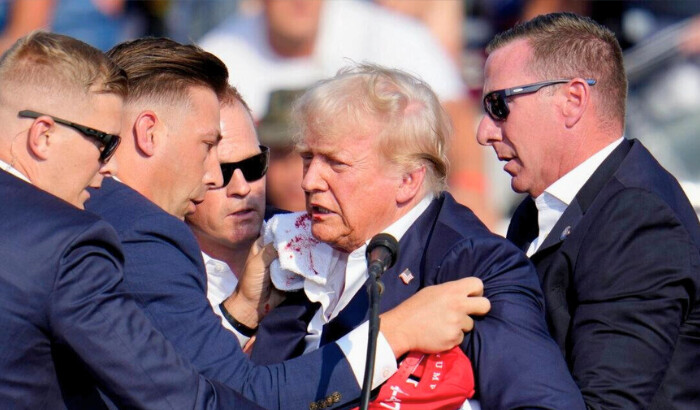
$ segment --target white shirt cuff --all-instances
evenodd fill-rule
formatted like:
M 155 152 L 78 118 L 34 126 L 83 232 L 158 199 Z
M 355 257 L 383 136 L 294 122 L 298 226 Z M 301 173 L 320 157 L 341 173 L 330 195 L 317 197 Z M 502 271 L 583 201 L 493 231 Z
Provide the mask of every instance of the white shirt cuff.
M 350 364 L 359 386 L 361 387 L 363 382 L 366 362 L 368 331 L 368 322 L 365 322 L 336 342 L 346 357 Z M 379 386 L 392 376 L 397 370 L 397 363 L 393 351 L 391 347 L 381 332 L 379 332 L 377 343 L 376 356 L 372 387 L 374 389 Z
M 215 306 L 214 311 L 219 317 L 221 321 L 223 327 L 232 332 L 237 338 L 242 349 L 250 339 L 250 337 L 244 335 L 239 332 L 224 318 L 222 312 L 221 314 L 220 306 Z

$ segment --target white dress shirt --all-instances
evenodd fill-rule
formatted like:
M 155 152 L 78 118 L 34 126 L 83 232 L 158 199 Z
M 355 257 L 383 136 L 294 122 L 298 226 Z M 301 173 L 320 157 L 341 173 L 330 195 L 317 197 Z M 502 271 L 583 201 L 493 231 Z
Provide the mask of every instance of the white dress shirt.
M 16 169 L 10 164 L 7 163 L 2 160 L 0 160 L 0 169 L 1 169 L 27 182 L 31 184 L 31 182 L 26 176 Z
M 250 337 L 244 335 L 237 331 L 233 327 L 224 317 L 219 306 L 227 297 L 233 293 L 238 283 L 238 279 L 227 263 L 213 258 L 202 251 L 202 255 L 204 262 L 207 275 L 207 297 L 213 310 L 220 318 L 222 325 L 236 336 L 242 348 L 247 343 Z
M 535 198 L 535 202 L 538 212 L 538 226 L 539 228 L 538 237 L 533 240 L 527 251 L 527 256 L 531 256 L 537 251 L 566 209 L 573 200 L 579 191 L 602 163 L 623 140 L 624 136 L 613 142 L 590 157 L 556 181 L 549 186 L 541 195 Z
M 368 277 L 367 265 L 365 255 L 368 240 L 363 246 L 348 254 L 334 250 L 333 255 L 332 269 L 327 278 L 326 286 L 321 286 L 311 281 L 305 281 L 304 290 L 310 301 L 322 303 L 322 307 L 318 310 L 308 325 L 307 332 L 305 353 L 319 348 L 323 326 L 337 316 L 363 287 Z M 358 385 L 362 385 L 364 375 L 367 346 L 368 322 L 366 322 L 336 342 L 344 353 L 350 364 L 356 377 Z M 380 332 L 378 338 L 376 360 L 372 388 L 376 388 L 397 371 L 397 364 L 391 347 Z M 418 218 L 428 207 L 433 199 L 433 195 L 429 194 L 424 198 L 412 209 L 384 231 L 399 240 Z

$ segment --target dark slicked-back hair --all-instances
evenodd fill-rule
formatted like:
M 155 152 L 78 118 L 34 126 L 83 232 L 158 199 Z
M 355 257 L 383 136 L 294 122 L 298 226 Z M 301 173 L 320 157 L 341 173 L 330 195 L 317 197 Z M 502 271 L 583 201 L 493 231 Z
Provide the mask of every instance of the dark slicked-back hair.
M 38 86 L 47 92 L 60 93 L 110 93 L 123 97 L 127 96 L 127 79 L 125 73 L 99 50 L 87 44 L 68 36 L 40 31 L 35 31 L 17 40 L 11 48 L 4 53 L 0 59 L 0 87 L 7 89 L 14 84 L 21 84 L 25 86 Z
M 129 95 L 127 101 L 131 102 L 143 99 L 149 99 L 167 104 L 174 104 L 188 98 L 188 88 L 194 86 L 202 86 L 212 89 L 220 99 L 228 87 L 228 72 L 224 63 L 215 56 L 194 45 L 184 45 L 166 38 L 142 38 L 119 44 L 107 52 L 108 56 L 120 67 L 126 71 L 129 82 Z
M 533 56 L 529 69 L 542 80 L 580 77 L 597 79 L 595 91 L 600 97 L 601 106 L 599 111 L 610 120 L 619 121 L 624 126 L 627 80 L 624 68 L 621 48 L 613 32 L 589 18 L 570 13 L 554 13 L 538 16 L 529 21 L 519 24 L 495 37 L 486 48 L 489 53 L 518 39 L 526 39 L 533 50 Z

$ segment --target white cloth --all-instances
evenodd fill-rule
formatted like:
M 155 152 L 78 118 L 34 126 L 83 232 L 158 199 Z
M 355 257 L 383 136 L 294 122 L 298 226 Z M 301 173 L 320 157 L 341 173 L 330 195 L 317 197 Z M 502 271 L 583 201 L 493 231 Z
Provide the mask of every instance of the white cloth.
M 321 303 L 321 307 L 310 321 L 307 331 L 305 353 L 318 349 L 320 342 L 323 326 L 338 315 L 362 287 L 368 276 L 365 254 L 367 243 L 349 254 L 336 250 L 325 244 L 318 242 L 311 234 L 311 224 L 305 213 L 275 215 L 265 226 L 264 243 L 274 242 L 279 255 L 280 263 L 271 265 L 271 275 L 275 286 L 281 289 L 303 289 L 310 301 Z M 344 353 L 350 364 L 360 386 L 364 376 L 367 345 L 367 322 L 336 342 Z M 391 347 L 380 332 L 378 339 L 377 356 L 373 380 L 373 388 L 382 384 L 398 369 Z M 407 213 L 384 231 L 399 240 L 416 220 L 427 208 L 434 197 L 429 194 Z
M 230 81 L 237 88 L 252 110 L 256 119 L 260 119 L 266 112 L 270 92 L 279 89 L 304 89 L 319 80 L 335 75 L 339 69 L 352 63 L 370 62 L 403 70 L 418 76 L 428 83 L 442 101 L 456 100 L 464 95 L 465 89 L 458 70 L 446 52 L 422 24 L 402 15 L 365 1 L 326 1 L 322 8 L 316 44 L 312 56 L 297 58 L 284 58 L 276 55 L 269 45 L 265 18 L 260 14 L 253 16 L 235 16 L 226 20 L 202 38 L 199 44 L 206 50 L 218 56 L 227 66 L 231 74 Z
M 546 188 L 544 192 L 535 199 L 535 203 L 538 210 L 538 236 L 530 245 L 527 251 L 527 255 L 530 256 L 536 252 L 554 227 L 566 209 L 573 200 L 578 192 L 602 163 L 625 138 L 621 137 L 605 147 L 590 157 Z
M 330 271 L 332 259 L 332 248 L 314 238 L 311 232 L 311 223 L 309 215 L 305 212 L 278 214 L 274 216 L 264 225 L 264 244 L 273 243 L 279 257 L 273 261 L 270 267 L 271 281 L 276 288 L 283 291 L 298 290 L 304 288 L 304 281 L 308 280 L 322 286 L 326 285 L 326 278 Z
M 9 164 L 1 160 L 0 161 L 0 169 L 1 169 L 27 182 L 31 184 L 31 182 L 26 176 L 16 169 Z

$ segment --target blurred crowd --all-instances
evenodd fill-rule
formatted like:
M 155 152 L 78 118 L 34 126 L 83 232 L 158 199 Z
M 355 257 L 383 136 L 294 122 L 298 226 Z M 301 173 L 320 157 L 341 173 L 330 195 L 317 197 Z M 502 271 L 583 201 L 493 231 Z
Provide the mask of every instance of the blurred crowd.
M 479 103 L 482 86 L 485 43 L 496 33 L 539 14 L 558 11 L 570 11 L 589 16 L 614 30 L 623 48 L 630 83 L 629 116 L 625 135 L 643 140 L 666 167 L 678 177 L 696 209 L 700 209 L 700 146 L 694 134 L 700 120 L 700 94 L 692 91 L 700 87 L 700 3 L 691 1 L 662 1 L 498 0 L 344 0 L 327 2 L 313 1 L 288 1 L 277 4 L 262 0 L 221 1 L 217 0 L 5 0 L 0 3 L 0 52 L 6 49 L 18 37 L 39 27 L 74 37 L 105 51 L 123 40 L 145 36 L 166 36 L 180 42 L 194 42 L 221 58 L 232 72 L 230 83 L 238 88 L 252 109 L 262 143 L 272 148 L 267 190 L 268 204 L 295 211 L 304 208 L 301 180 L 301 161 L 292 148 L 293 127 L 287 114 L 296 97 L 316 81 L 330 76 L 350 62 L 370 61 L 406 70 L 427 81 L 440 97 L 455 127 L 455 136 L 450 143 L 450 190 L 458 200 L 473 209 L 491 229 L 504 235 L 507 221 L 519 199 L 507 186 L 507 176 L 500 169 L 499 163 L 474 141 L 476 124 L 483 113 Z

